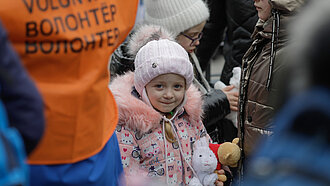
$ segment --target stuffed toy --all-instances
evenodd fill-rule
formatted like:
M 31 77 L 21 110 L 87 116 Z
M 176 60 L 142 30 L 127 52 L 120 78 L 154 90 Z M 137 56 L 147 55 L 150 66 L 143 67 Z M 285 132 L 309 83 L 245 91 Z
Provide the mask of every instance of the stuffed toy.
M 221 144 L 209 144 L 209 147 L 215 155 L 218 161 L 216 170 L 220 170 L 222 165 L 224 166 L 237 167 L 238 161 L 240 160 L 241 152 L 241 151 L 238 145 L 239 139 L 240 138 L 236 138 L 231 142 L 225 142 Z M 222 175 L 218 175 L 219 177 L 218 179 L 221 181 L 226 181 L 226 176 Z
M 234 88 L 229 92 L 238 92 L 239 90 L 240 77 L 241 73 L 241 68 L 239 67 L 234 67 L 232 71 L 233 75 L 230 79 L 229 83 L 230 85 L 234 85 Z M 232 121 L 234 126 L 237 128 L 237 111 L 231 111 L 227 116 L 226 114 L 226 118 Z M 217 81 L 214 85 L 214 89 L 218 89 L 220 90 L 227 86 L 222 82 L 221 81 Z
M 209 145 L 208 140 L 204 137 L 195 142 L 194 145 L 194 150 L 192 158 L 192 165 L 197 175 L 197 177 L 193 177 L 191 181 L 189 183 L 190 186 L 213 186 L 217 180 L 218 179 L 218 175 L 213 172 L 216 170 L 217 164 L 217 159 L 215 155 L 209 147 Z
M 194 142 L 194 152 L 192 158 L 192 165 L 197 175 L 197 179 L 195 176 L 189 183 L 190 186 L 199 186 L 214 185 L 216 180 L 224 182 L 228 179 L 225 175 L 218 175 L 215 170 L 220 170 L 222 165 L 225 166 L 236 167 L 240 158 L 241 151 L 238 145 L 239 138 L 235 138 L 232 142 L 227 142 L 220 144 L 209 144 L 205 137 L 204 137 Z

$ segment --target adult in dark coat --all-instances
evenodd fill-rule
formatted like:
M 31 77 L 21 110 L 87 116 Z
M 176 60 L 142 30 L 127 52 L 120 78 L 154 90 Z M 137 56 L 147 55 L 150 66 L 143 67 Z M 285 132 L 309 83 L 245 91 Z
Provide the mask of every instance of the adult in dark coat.
M 243 160 L 248 160 L 260 141 L 260 138 L 272 135 L 273 131 L 273 118 L 278 109 L 277 100 L 280 95 L 280 82 L 282 77 L 286 74 L 288 69 L 286 60 L 283 59 L 283 53 L 288 43 L 288 33 L 287 28 L 294 15 L 304 3 L 304 0 L 290 0 L 286 1 L 276 0 L 259 0 L 255 2 L 259 19 L 252 37 L 254 41 L 246 53 L 243 58 L 242 72 L 240 84 L 240 89 L 238 129 L 238 133 L 243 150 L 242 157 Z M 242 171 L 242 162 L 239 167 Z

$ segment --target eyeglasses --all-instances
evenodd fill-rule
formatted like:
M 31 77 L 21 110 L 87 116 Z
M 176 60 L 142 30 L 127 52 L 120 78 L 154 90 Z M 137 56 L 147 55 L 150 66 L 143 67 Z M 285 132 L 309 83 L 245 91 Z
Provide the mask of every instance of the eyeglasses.
M 191 37 L 187 35 L 182 32 L 181 31 L 181 35 L 182 35 L 191 40 L 191 42 L 190 46 L 192 46 L 194 43 L 202 38 L 203 34 L 202 32 L 198 34 L 199 35 L 195 38 L 191 38 Z

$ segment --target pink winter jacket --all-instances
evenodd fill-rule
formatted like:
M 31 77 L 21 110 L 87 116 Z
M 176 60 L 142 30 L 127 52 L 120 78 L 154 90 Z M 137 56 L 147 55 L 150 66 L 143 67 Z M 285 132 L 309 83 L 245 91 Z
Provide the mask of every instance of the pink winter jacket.
M 130 72 L 125 75 L 117 77 L 111 84 L 110 88 L 114 96 L 118 106 L 119 114 L 119 122 L 116 131 L 121 153 L 125 175 L 128 180 L 135 176 L 142 175 L 154 178 L 170 185 L 188 184 L 193 175 L 192 171 L 187 162 L 191 165 L 191 159 L 193 151 L 193 143 L 202 136 L 206 136 L 209 138 L 201 121 L 202 109 L 202 101 L 200 92 L 193 85 L 186 91 L 187 101 L 184 107 L 172 121 L 175 127 L 181 143 L 183 154 L 181 154 L 178 143 L 171 143 L 165 139 L 162 126 L 163 122 L 161 114 L 132 94 L 133 86 L 134 74 Z M 165 143 L 168 148 L 165 150 Z

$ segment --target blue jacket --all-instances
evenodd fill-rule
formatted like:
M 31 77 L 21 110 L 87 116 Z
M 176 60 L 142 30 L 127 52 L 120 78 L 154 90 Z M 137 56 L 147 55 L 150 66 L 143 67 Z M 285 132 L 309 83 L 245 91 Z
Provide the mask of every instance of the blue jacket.
M 330 121 L 330 89 L 326 87 L 314 87 L 300 95 L 296 95 L 288 101 L 276 117 L 274 124 L 274 135 L 266 140 L 264 139 L 257 152 L 252 158 L 247 170 L 242 185 L 247 186 L 276 186 L 278 185 L 285 186 L 306 185 L 311 186 L 330 185 L 330 174 L 329 170 L 330 164 L 330 129 L 329 125 Z
M 17 129 L 20 133 L 22 135 L 27 153 L 29 153 L 35 148 L 42 136 L 44 130 L 45 120 L 43 110 L 43 102 L 41 96 L 34 83 L 30 78 L 27 72 L 22 65 L 20 60 L 17 54 L 14 50 L 8 39 L 7 34 L 1 22 L 0 23 L 0 97 L 4 104 L 8 114 L 9 124 Z

